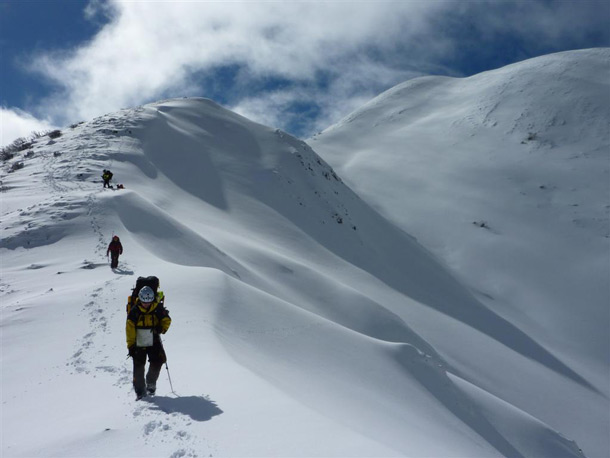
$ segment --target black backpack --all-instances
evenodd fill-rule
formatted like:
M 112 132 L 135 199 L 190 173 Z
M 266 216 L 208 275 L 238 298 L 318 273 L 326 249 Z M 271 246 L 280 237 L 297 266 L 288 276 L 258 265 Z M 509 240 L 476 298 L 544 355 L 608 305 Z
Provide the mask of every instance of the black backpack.
M 159 298 L 157 294 L 159 286 L 159 280 L 157 276 L 153 276 L 143 277 L 141 276 L 137 278 L 135 287 L 132 290 L 132 294 L 128 298 L 126 309 L 128 315 L 133 306 L 134 305 L 140 291 L 144 286 L 149 286 L 154 291 L 155 295 L 155 300 Z

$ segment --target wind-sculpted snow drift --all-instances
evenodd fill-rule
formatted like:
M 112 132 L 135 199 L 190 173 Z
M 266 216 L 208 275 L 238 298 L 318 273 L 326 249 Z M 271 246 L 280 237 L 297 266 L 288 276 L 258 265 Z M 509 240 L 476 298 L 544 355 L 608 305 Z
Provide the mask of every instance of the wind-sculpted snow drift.
M 448 345 L 469 347 L 454 336 L 469 335 L 512 363 L 516 372 L 534 373 L 595 398 L 601 396 L 583 375 L 542 346 L 535 337 L 482 303 L 414 238 L 379 215 L 347 187 L 340 176 L 305 143 L 282 132 L 258 125 L 205 99 L 173 99 L 111 114 L 67 131 L 52 145 L 37 141 L 23 169 L 2 177 L 7 188 L 1 229 L 11 235 L 1 246 L 3 259 L 3 421 L 3 452 L 8 455 L 98 455 L 132 456 L 135 447 L 146 456 L 582 456 L 577 445 L 527 410 L 527 402 L 508 403 L 488 388 L 475 383 L 487 373 L 471 373 L 465 364 L 455 367 L 444 355 L 448 348 L 431 344 L 426 335 L 431 327 L 444 327 Z M 124 300 L 137 275 L 159 275 L 174 324 L 165 338 L 174 383 L 180 397 L 173 402 L 167 386 L 159 388 L 159 403 L 132 405 L 129 362 L 124 360 Z M 57 208 L 57 202 L 70 201 L 69 222 L 42 217 L 40 223 L 52 235 L 45 244 L 28 245 L 27 225 L 35 219 L 34 207 L 20 208 L 17 198 L 35 195 L 46 208 Z M 102 266 L 107 242 L 113 233 L 119 234 L 126 251 L 116 272 Z M 32 383 L 41 372 L 48 375 L 47 393 L 73 392 L 80 401 L 74 405 L 65 395 L 40 401 Z M 108 167 L 126 190 L 104 190 L 90 178 Z M 34 332 L 38 352 L 26 358 L 18 337 Z M 540 388 L 520 385 L 516 380 L 512 386 L 520 402 L 536 395 Z M 410 315 L 417 316 L 422 329 L 412 326 Z M 93 388 L 103 394 L 87 397 Z M 35 170 L 41 179 L 28 180 Z
M 354 190 L 388 219 L 415 236 L 445 262 L 488 308 L 508 319 L 597 389 L 600 394 L 591 396 L 589 389 L 577 393 L 557 380 L 543 382 L 539 371 L 520 371 L 516 377 L 513 364 L 497 364 L 500 356 L 487 345 L 450 345 L 444 326 L 428 326 L 413 313 L 409 321 L 455 366 L 477 375 L 476 384 L 577 436 L 587 437 L 585 451 L 597 457 L 610 455 L 609 361 L 610 295 L 610 201 L 610 48 L 561 53 L 537 58 L 467 78 L 428 77 L 411 80 L 388 90 L 309 142 Z M 474 321 L 483 320 L 487 332 L 493 328 L 497 340 L 518 342 L 480 313 L 465 317 L 468 308 L 456 307 L 442 311 L 482 330 Z M 526 402 L 513 390 L 517 377 L 522 384 L 552 387 L 553 397 L 542 389 Z M 561 370 L 547 359 L 548 367 Z

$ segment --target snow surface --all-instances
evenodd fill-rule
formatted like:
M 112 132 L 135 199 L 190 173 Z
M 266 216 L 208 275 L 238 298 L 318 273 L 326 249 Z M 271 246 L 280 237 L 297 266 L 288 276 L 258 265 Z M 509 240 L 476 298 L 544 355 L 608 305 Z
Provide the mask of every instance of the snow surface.
M 320 156 L 301 140 L 252 122 L 205 99 L 173 99 L 110 114 L 65 130 L 58 139 L 38 138 L 30 150 L 2 165 L 1 237 L 1 456 L 6 457 L 148 457 L 261 456 L 374 457 L 608 456 L 608 232 L 608 156 L 607 51 L 592 51 L 539 59 L 463 80 L 425 78 L 406 83 L 381 96 L 352 117 L 311 142 Z M 164 338 L 169 370 L 162 372 L 155 398 L 135 402 L 124 334 L 126 298 L 139 275 L 159 275 L 173 323 Z M 111 271 L 105 253 L 113 233 L 119 235 L 125 250 L 117 269 Z M 100 177 L 102 169 L 110 168 L 125 190 L 103 190 Z M 562 84 L 539 86 L 554 65 L 567 69 Z M 503 126 L 517 110 L 529 113 L 521 121 L 511 132 Z M 565 103 L 573 105 L 551 126 L 545 123 Z M 537 138 L 521 144 L 525 131 L 534 129 Z M 467 220 L 484 218 L 490 227 L 477 227 Z M 481 106 L 495 106 L 495 116 L 484 116 Z M 550 222 L 559 226 L 556 232 L 540 234 Z M 568 68 L 575 59 L 590 70 Z M 584 84 L 572 72 L 588 75 Z
M 610 220 L 610 49 L 592 49 L 548 55 L 463 79 L 432 77 L 413 79 L 388 91 L 309 141 L 356 193 L 396 225 L 412 235 L 439 257 L 490 311 L 508 320 L 582 377 L 598 391 L 575 389 L 554 376 L 547 378 L 536 368 L 519 365 L 505 350 L 490 351 L 497 343 L 472 338 L 472 329 L 453 330 L 449 337 L 446 326 L 412 315 L 406 321 L 454 367 L 468 374 L 469 381 L 573 437 L 589 456 L 610 457 L 608 393 L 610 389 Z M 464 320 L 464 308 L 453 308 L 445 314 L 471 326 L 474 320 Z M 491 321 L 485 317 L 483 328 L 490 330 Z M 491 335 L 500 341 L 496 326 Z

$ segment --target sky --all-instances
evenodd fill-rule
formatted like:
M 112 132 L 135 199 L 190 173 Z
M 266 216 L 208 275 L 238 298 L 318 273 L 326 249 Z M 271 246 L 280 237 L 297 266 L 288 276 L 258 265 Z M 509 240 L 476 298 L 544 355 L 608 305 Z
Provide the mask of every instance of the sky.
M 548 1 L 449 1 L 302 2 L 104 1 L 62 1 L 0 0 L 0 97 L 1 123 L 0 144 L 7 145 L 18 137 L 87 120 L 117 110 L 167 98 L 199 96 L 209 98 L 253 120 L 305 138 L 333 124 L 381 92 L 411 78 L 424 75 L 468 76 L 540 55 L 567 50 L 610 46 L 610 2 L 602 0 Z

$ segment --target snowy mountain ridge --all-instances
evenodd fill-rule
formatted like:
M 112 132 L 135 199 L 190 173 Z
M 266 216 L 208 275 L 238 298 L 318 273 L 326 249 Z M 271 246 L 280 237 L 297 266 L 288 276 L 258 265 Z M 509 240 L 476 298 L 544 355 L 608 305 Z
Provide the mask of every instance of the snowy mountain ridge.
M 466 78 L 427 77 L 408 81 L 384 93 L 309 142 L 361 198 L 440 257 L 485 305 L 532 335 L 546 348 L 584 373 L 606 394 L 609 385 L 610 271 L 610 86 L 610 49 L 590 49 L 544 56 Z M 464 355 L 462 346 L 447 346 L 442 354 L 456 365 L 472 366 L 473 354 Z M 500 387 L 510 376 L 508 367 L 484 382 L 509 400 L 512 395 Z M 429 329 L 425 338 L 439 350 L 438 342 L 446 340 L 441 330 Z M 574 423 L 574 414 L 560 417 L 558 422 Z M 604 456 L 609 442 L 605 440 L 596 455 Z M 491 362 L 480 354 L 479 370 Z M 541 398 L 528 404 L 530 411 L 536 410 Z M 605 426 L 608 416 L 600 409 L 600 418 Z M 599 425 L 600 436 L 608 427 Z
M 542 336 L 474 295 L 445 265 L 444 257 L 428 253 L 397 220 L 383 218 L 346 185 L 339 166 L 332 168 L 304 142 L 276 130 L 252 122 L 206 99 L 173 99 L 111 114 L 63 131 L 59 139 L 39 138 L 10 174 L 8 162 L 2 173 L 2 412 L 3 456 L 583 456 L 594 456 L 605 447 L 607 392 L 588 368 L 547 347 Z M 138 275 L 159 275 L 173 322 L 165 340 L 174 392 L 163 375 L 156 398 L 135 403 L 124 341 L 124 303 Z M 115 272 L 110 270 L 104 255 L 111 235 L 119 234 L 126 250 Z M 98 175 L 108 167 L 125 190 L 102 190 Z M 495 371 L 506 379 L 496 386 Z M 574 421 L 557 421 L 569 412 Z

